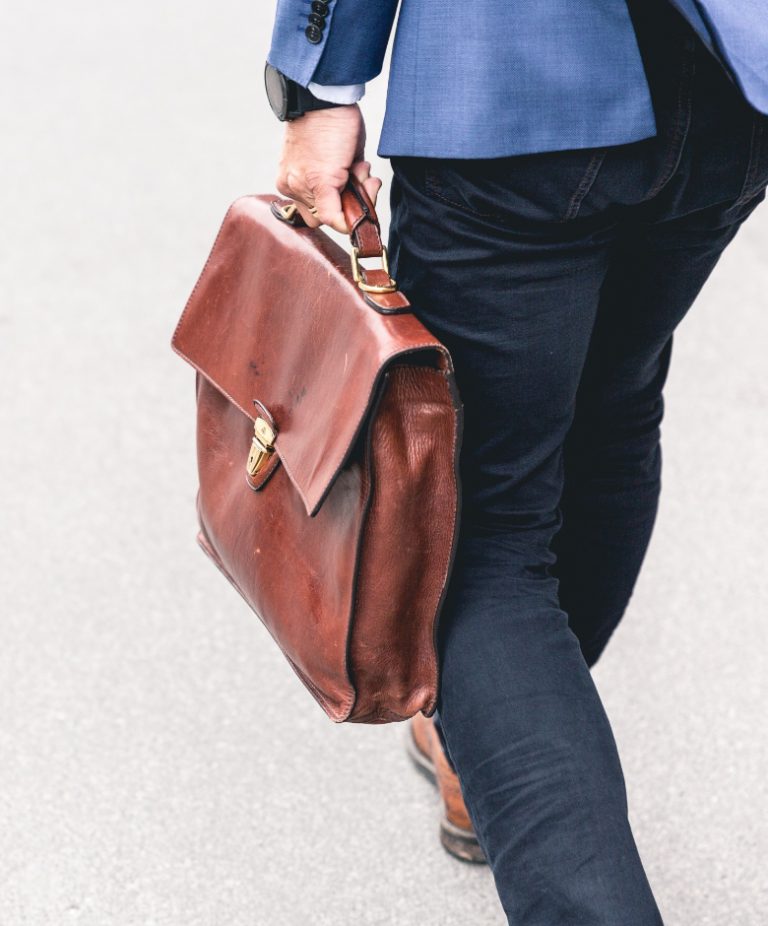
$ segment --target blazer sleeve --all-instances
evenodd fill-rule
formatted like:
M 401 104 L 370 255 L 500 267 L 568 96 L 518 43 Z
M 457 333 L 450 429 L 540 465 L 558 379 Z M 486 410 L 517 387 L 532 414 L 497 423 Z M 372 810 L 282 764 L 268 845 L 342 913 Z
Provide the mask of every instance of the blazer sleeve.
M 305 87 L 311 82 L 326 85 L 363 84 L 380 73 L 389 37 L 398 5 L 398 0 L 323 0 L 328 6 L 328 12 L 324 15 L 325 23 L 318 41 L 312 41 L 306 31 L 311 24 L 308 16 L 313 13 L 312 0 L 277 0 L 277 8 L 270 49 L 267 58 L 268 62 L 290 78 Z M 310 32 L 317 37 L 317 29 Z

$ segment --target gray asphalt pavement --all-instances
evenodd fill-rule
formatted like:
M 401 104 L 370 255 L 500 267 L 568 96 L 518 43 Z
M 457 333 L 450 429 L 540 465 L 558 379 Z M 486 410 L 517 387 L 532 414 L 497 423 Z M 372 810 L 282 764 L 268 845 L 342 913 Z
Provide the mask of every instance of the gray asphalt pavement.
M 44 2 L 4 7 L 0 24 L 0 641 L 0 926 L 488 926 L 504 922 L 488 870 L 463 866 L 444 855 L 437 842 L 437 802 L 430 786 L 412 771 L 402 751 L 403 726 L 333 726 L 301 686 L 256 619 L 196 548 L 193 373 L 168 348 L 171 333 L 229 202 L 241 193 L 272 190 L 280 135 L 260 91 L 273 5 L 236 0 L 114 4 Z M 638 842 L 668 924 L 678 926 L 764 926 L 768 904 L 767 670 L 768 392 L 765 363 L 768 334 L 768 207 L 762 205 L 728 250 L 678 337 L 665 426 L 665 495 L 653 546 L 628 617 L 595 673 L 621 748 Z M 364 102 L 373 141 L 378 137 L 385 81 L 378 80 Z

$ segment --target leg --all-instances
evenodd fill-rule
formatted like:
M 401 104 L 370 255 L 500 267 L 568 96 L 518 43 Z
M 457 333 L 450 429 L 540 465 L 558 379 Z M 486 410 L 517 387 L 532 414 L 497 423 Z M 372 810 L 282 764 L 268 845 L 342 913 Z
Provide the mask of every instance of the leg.
M 674 9 L 657 3 L 633 2 L 630 7 L 652 92 L 659 130 L 658 139 L 611 149 L 603 163 L 592 203 L 605 210 L 618 202 L 632 210 L 631 227 L 617 240 L 617 251 L 602 294 L 593 339 L 579 392 L 576 419 L 566 447 L 566 477 L 562 502 L 563 528 L 555 540 L 561 601 L 590 666 L 598 658 L 626 608 L 651 535 L 659 495 L 661 459 L 659 428 L 663 412 L 662 391 L 670 358 L 673 330 L 687 311 L 738 228 L 764 198 L 768 174 L 768 117 L 754 111 Z
M 567 924 L 653 926 L 661 922 L 628 825 L 624 783 L 612 733 L 578 643 L 558 602 L 556 579 L 550 575 L 552 539 L 560 524 L 559 505 L 563 482 L 562 447 L 573 418 L 577 392 L 613 244 L 614 226 L 559 224 L 540 214 L 544 204 L 526 205 L 521 194 L 530 189 L 550 195 L 529 173 L 543 167 L 548 178 L 563 178 L 569 194 L 578 184 L 567 168 L 589 169 L 592 152 L 562 155 L 564 171 L 554 170 L 555 155 L 422 173 L 423 166 L 395 162 L 391 251 L 395 274 L 423 321 L 452 350 L 465 411 L 462 536 L 440 629 L 442 679 L 439 711 L 443 733 L 479 838 L 494 874 L 501 901 L 511 923 L 528 926 Z M 568 195 L 555 206 L 558 215 L 567 208 Z
M 661 468 L 660 427 L 664 407 L 662 391 L 669 368 L 673 331 L 692 304 L 729 242 L 762 196 L 734 212 L 714 205 L 674 219 L 640 224 L 625 233 L 616 252 L 601 297 L 594 333 L 578 394 L 576 417 L 565 448 L 565 484 L 562 502 L 563 526 L 553 544 L 558 561 L 553 571 L 560 578 L 559 597 L 588 664 L 594 665 L 627 607 L 651 534 L 657 509 Z
M 396 164 L 391 245 L 397 276 L 424 321 L 452 350 L 468 422 L 462 461 L 464 508 L 459 552 L 440 628 L 442 731 L 507 915 L 514 926 L 650 926 L 661 922 L 627 822 L 626 794 L 614 741 L 551 569 L 562 500 L 568 521 L 560 538 L 562 593 L 574 609 L 573 625 L 597 652 L 627 598 L 650 535 L 658 492 L 660 399 L 675 326 L 741 221 L 754 206 L 753 193 L 765 162 L 760 148 L 748 142 L 752 117 L 685 28 L 664 52 L 647 56 L 659 127 L 658 138 L 603 152 L 569 152 L 478 163 Z M 619 298 L 622 245 L 630 241 L 624 227 L 638 233 L 625 253 L 644 262 L 647 305 L 625 319 L 611 316 L 633 301 Z M 580 614 L 577 596 L 579 503 L 586 533 L 586 512 L 597 510 L 603 528 L 585 536 L 594 543 Z M 614 533 L 606 569 L 599 550 L 604 530 Z M 563 445 L 570 430 L 567 483 L 563 478 Z M 611 366 L 625 338 L 625 370 Z M 643 45 L 665 34 L 650 23 Z M 585 593 L 597 587 L 602 610 Z M 631 462 L 633 478 L 617 478 Z M 654 312 L 660 296 L 666 312 Z

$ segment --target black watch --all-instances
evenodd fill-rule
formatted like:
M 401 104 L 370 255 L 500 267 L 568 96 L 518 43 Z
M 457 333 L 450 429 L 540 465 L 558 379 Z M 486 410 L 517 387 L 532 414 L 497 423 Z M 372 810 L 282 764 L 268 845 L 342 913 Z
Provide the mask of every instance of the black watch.
M 322 100 L 316 97 L 306 88 L 287 77 L 268 62 L 265 67 L 265 83 L 268 100 L 273 111 L 279 120 L 284 121 L 292 120 L 310 111 L 338 106 L 343 104 Z

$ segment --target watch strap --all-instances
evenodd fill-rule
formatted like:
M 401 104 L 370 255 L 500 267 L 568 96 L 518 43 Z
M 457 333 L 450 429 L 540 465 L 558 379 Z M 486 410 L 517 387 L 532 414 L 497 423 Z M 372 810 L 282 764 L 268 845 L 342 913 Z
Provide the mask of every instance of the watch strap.
M 311 111 L 335 107 L 343 104 L 322 100 L 312 94 L 309 89 L 291 80 L 287 81 L 289 96 L 286 118 L 290 120 Z

